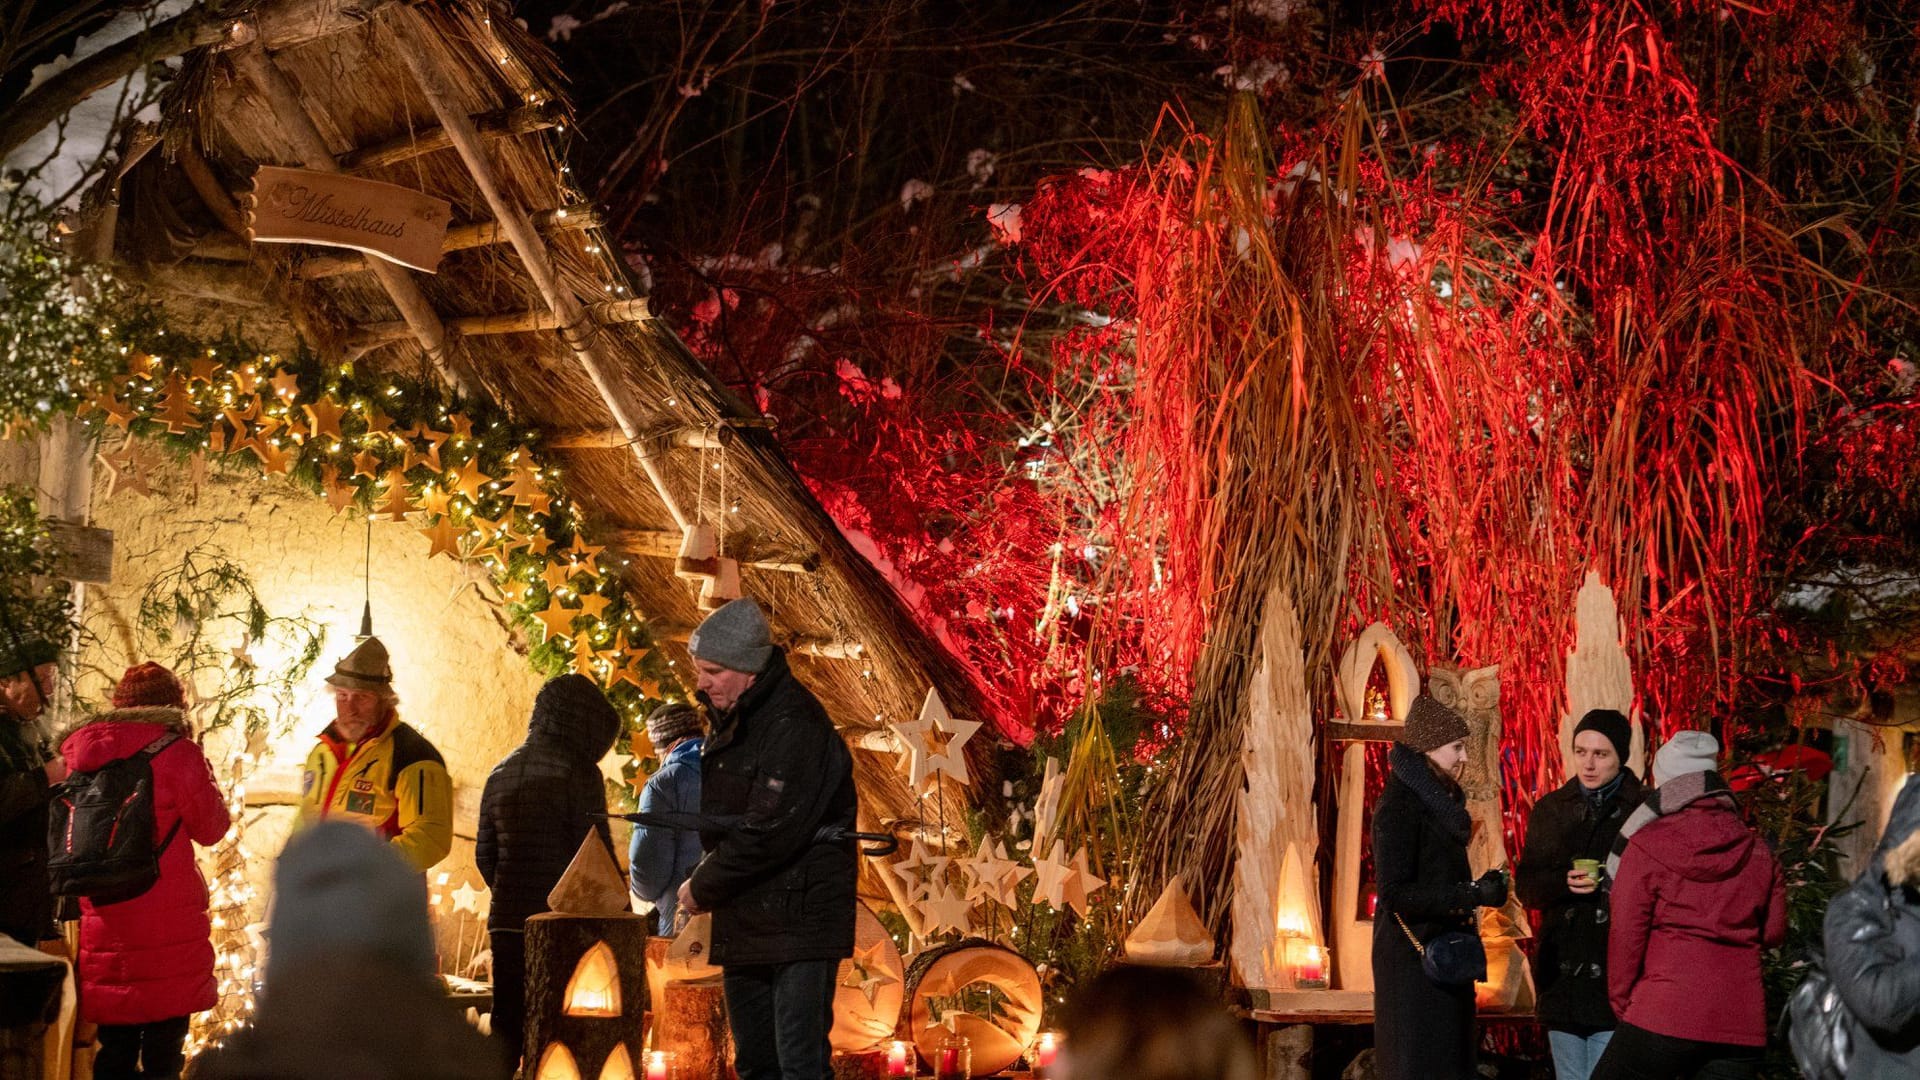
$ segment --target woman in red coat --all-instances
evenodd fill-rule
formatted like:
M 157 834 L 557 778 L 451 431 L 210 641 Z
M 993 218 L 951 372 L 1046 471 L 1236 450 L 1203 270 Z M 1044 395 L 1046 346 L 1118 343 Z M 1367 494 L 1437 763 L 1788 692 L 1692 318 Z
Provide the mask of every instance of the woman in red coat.
M 1687 730 L 1673 736 L 1655 758 L 1652 771 L 1658 787 L 1624 825 L 1615 849 L 1621 853 L 1613 884 L 1607 972 L 1611 1004 L 1620 1022 L 1593 1075 L 1593 1080 L 1739 1080 L 1752 1077 L 1768 1035 L 1762 980 L 1762 952 L 1783 942 L 1787 926 L 1782 870 L 1766 844 L 1745 825 L 1715 768 L 1719 746 L 1710 734 Z
M 149 890 L 127 901 L 101 904 L 82 898 L 79 963 L 81 1017 L 99 1025 L 100 1048 L 93 1068 L 96 1080 L 180 1076 L 190 1015 L 214 1007 L 217 999 L 206 884 L 195 862 L 193 844 L 212 846 L 229 830 L 230 816 L 206 758 L 191 736 L 181 684 L 168 669 L 148 662 L 128 670 L 115 691 L 112 710 L 89 719 L 66 736 L 60 749 L 69 769 L 79 774 L 135 754 L 169 733 L 179 736 L 152 758 L 156 844 L 180 826 L 161 854 L 159 879 Z

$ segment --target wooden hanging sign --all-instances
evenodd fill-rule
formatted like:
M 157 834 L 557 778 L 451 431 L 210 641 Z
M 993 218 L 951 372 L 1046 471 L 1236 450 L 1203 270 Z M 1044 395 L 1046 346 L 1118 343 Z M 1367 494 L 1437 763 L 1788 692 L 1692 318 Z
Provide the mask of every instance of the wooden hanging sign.
M 264 165 L 255 172 L 252 191 L 242 197 L 249 241 L 309 243 L 355 249 L 424 272 L 436 272 L 451 212 L 450 203 L 401 186 L 340 174 Z

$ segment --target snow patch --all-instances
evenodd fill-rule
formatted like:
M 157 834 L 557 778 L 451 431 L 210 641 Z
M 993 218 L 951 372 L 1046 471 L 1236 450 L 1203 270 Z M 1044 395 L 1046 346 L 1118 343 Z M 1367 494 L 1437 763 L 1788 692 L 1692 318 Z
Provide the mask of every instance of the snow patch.
M 1214 71 L 1215 77 L 1236 91 L 1259 92 L 1276 82 L 1284 83 L 1290 79 L 1290 72 L 1286 65 L 1277 60 L 1260 58 L 1243 65 L 1224 65 Z
M 982 148 L 977 148 L 969 152 L 966 163 L 966 171 L 974 180 L 973 188 L 977 190 L 990 181 L 995 172 L 997 157 L 994 153 Z
M 996 240 L 1003 244 L 1019 244 L 1022 238 L 1021 225 L 1021 204 L 995 203 L 989 206 L 986 215 L 987 221 L 994 233 Z
M 903 210 L 911 210 L 915 204 L 930 199 L 935 190 L 932 185 L 921 179 L 910 179 L 902 185 L 899 196 L 899 200 Z
M 562 13 L 552 17 L 546 37 L 548 41 L 561 42 L 569 42 L 574 31 L 585 25 L 582 21 L 571 15 Z

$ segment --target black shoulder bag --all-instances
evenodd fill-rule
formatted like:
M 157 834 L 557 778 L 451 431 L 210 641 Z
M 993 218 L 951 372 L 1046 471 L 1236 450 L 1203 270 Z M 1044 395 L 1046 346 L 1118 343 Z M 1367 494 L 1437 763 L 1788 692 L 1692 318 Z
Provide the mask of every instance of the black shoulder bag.
M 1487 977 L 1487 958 L 1483 942 L 1477 934 L 1459 930 L 1443 931 L 1424 943 L 1415 936 L 1403 918 L 1396 913 L 1395 919 L 1409 941 L 1422 958 L 1422 969 L 1428 980 L 1441 987 L 1466 987 Z

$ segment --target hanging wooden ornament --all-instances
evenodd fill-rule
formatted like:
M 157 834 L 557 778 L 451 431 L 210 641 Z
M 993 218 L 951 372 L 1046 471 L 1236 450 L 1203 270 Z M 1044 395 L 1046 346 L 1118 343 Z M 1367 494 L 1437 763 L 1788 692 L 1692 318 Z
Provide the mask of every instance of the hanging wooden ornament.
M 1034 964 L 1011 950 L 974 938 L 926 950 L 915 956 L 906 973 L 910 1033 L 922 1057 L 933 1062 L 941 1042 L 950 1032 L 967 1037 L 972 1050 L 971 1077 L 990 1076 L 1011 1066 L 1036 1039 L 1041 1021 L 1042 986 Z M 974 987 L 989 988 L 1000 995 L 990 1016 L 959 1010 L 963 997 L 987 997 L 967 993 Z
M 741 593 L 738 561 L 731 558 L 722 557 L 717 560 L 717 572 L 715 576 L 703 579 L 698 602 L 702 610 L 710 612 L 716 610 L 727 603 L 740 598 Z
M 950 890 L 944 880 L 933 883 L 929 896 L 918 904 L 928 936 L 951 932 L 965 936 L 973 931 L 972 902 L 964 893 Z
M 910 784 L 918 792 L 930 775 L 945 774 L 963 785 L 969 782 L 964 749 L 966 743 L 982 725 L 977 722 L 956 719 L 949 714 L 936 689 L 930 688 L 918 721 L 890 725 L 908 749 Z
M 712 525 L 701 523 L 695 523 L 684 527 L 681 545 L 675 563 L 675 574 L 683 579 L 696 580 L 716 577 L 720 569 L 716 534 Z
M 1034 902 L 1042 902 L 1058 911 L 1066 910 L 1069 891 L 1077 871 L 1064 855 L 1064 844 L 1056 840 L 1044 856 L 1034 856 L 1035 881 Z
M 1130 963 L 1151 966 L 1198 966 L 1210 962 L 1216 944 L 1188 897 L 1182 881 L 1176 876 L 1171 880 L 1154 905 L 1126 939 L 1123 950 Z
M 1068 879 L 1065 890 L 1065 899 L 1068 905 L 1082 917 L 1086 917 L 1091 912 L 1091 898 L 1106 887 L 1106 882 L 1101 876 L 1089 871 L 1087 849 L 1083 846 L 1076 851 L 1072 861 L 1072 873 Z
M 859 1053 L 874 1049 L 894 1034 L 905 1000 L 905 964 L 890 935 L 871 910 L 863 904 L 857 906 L 854 955 L 840 964 L 834 1001 L 834 1023 L 829 1037 L 835 1052 Z

